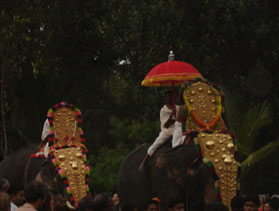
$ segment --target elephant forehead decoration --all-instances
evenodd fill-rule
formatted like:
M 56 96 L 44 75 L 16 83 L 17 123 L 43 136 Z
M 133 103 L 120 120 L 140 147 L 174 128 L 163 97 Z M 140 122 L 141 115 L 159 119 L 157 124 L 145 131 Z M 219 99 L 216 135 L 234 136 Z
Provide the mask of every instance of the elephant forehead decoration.
M 87 151 L 86 146 L 82 144 L 85 141 L 83 132 L 81 128 L 81 122 L 82 122 L 80 110 L 73 105 L 62 102 L 49 109 L 48 116 L 48 120 L 50 124 L 50 134 L 48 140 L 50 148 L 49 154 L 56 169 L 64 181 L 66 188 L 67 193 L 69 194 L 71 203 L 77 208 L 77 202 L 82 198 L 87 195 L 88 190 L 89 192 L 88 183 L 89 168 L 86 160 L 86 156 L 85 152 Z
M 201 131 L 205 130 L 212 131 L 218 126 L 219 130 L 226 130 L 226 127 L 221 117 L 222 107 L 221 97 L 218 91 L 214 87 L 209 85 L 202 81 L 198 81 L 186 87 L 183 96 L 188 111 L 190 115 L 187 119 L 186 128 L 187 132 L 194 131 Z
M 60 175 L 64 175 L 68 180 L 69 188 L 68 186 L 67 192 L 71 192 L 75 201 L 77 202 L 85 196 L 87 195 L 87 188 L 88 188 L 85 182 L 86 177 L 87 167 L 84 162 L 85 156 L 82 152 L 80 148 L 74 148 L 60 149 L 55 151 L 54 154 L 55 159 L 58 165 L 61 169 Z
M 214 166 L 215 171 L 219 178 L 220 179 L 216 181 L 216 185 L 220 187 L 220 193 L 222 201 L 226 206 L 230 207 L 230 203 L 232 198 L 236 195 L 238 189 L 239 189 L 237 181 L 238 177 L 238 169 L 239 165 L 237 161 L 234 159 L 235 147 L 233 143 L 232 137 L 228 134 L 213 133 L 213 134 L 204 133 L 200 133 L 194 141 L 199 144 L 205 162 L 209 163 Z

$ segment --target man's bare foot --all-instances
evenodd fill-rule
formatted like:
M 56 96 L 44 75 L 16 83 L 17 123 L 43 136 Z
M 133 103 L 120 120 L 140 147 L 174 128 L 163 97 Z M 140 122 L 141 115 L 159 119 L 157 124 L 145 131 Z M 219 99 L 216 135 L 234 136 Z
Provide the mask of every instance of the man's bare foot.
M 144 172 L 144 164 L 142 162 L 138 168 L 138 171 L 142 173 Z
M 148 159 L 149 161 L 150 156 L 147 154 L 144 158 L 139 167 L 138 166 L 138 171 L 143 173 L 144 172 L 145 164 L 147 161 Z

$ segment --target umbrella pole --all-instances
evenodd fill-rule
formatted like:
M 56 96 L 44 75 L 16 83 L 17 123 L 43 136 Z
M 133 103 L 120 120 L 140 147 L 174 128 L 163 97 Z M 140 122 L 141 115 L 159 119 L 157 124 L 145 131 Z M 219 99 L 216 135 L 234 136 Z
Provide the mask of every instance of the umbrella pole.
M 172 96 L 173 100 L 172 98 L 173 102 L 173 108 L 176 109 L 175 96 L 174 82 L 173 80 L 172 82 Z M 174 114 L 174 117 L 176 117 L 176 114 Z

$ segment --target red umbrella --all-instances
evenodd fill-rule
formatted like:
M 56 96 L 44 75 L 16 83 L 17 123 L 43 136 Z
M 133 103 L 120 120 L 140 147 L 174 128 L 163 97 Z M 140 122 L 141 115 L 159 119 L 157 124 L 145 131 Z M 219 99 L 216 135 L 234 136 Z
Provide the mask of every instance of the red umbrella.
M 173 89 L 173 104 L 175 104 L 174 86 L 178 86 L 182 84 L 183 82 L 191 80 L 198 78 L 203 78 L 202 76 L 197 69 L 190 64 L 185 62 L 179 61 L 175 61 L 174 59 L 174 55 L 172 51 L 170 51 L 169 60 L 169 61 L 161 63 L 157 65 L 153 68 L 149 72 L 144 79 L 141 84 L 143 86 L 171 86 Z

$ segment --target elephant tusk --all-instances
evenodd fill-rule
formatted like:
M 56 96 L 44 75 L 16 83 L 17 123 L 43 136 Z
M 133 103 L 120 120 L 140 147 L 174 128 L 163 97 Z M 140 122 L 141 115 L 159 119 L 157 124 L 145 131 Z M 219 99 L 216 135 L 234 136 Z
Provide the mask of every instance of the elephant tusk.
M 66 201 L 66 204 L 68 208 L 75 210 L 76 208 L 68 201 Z

